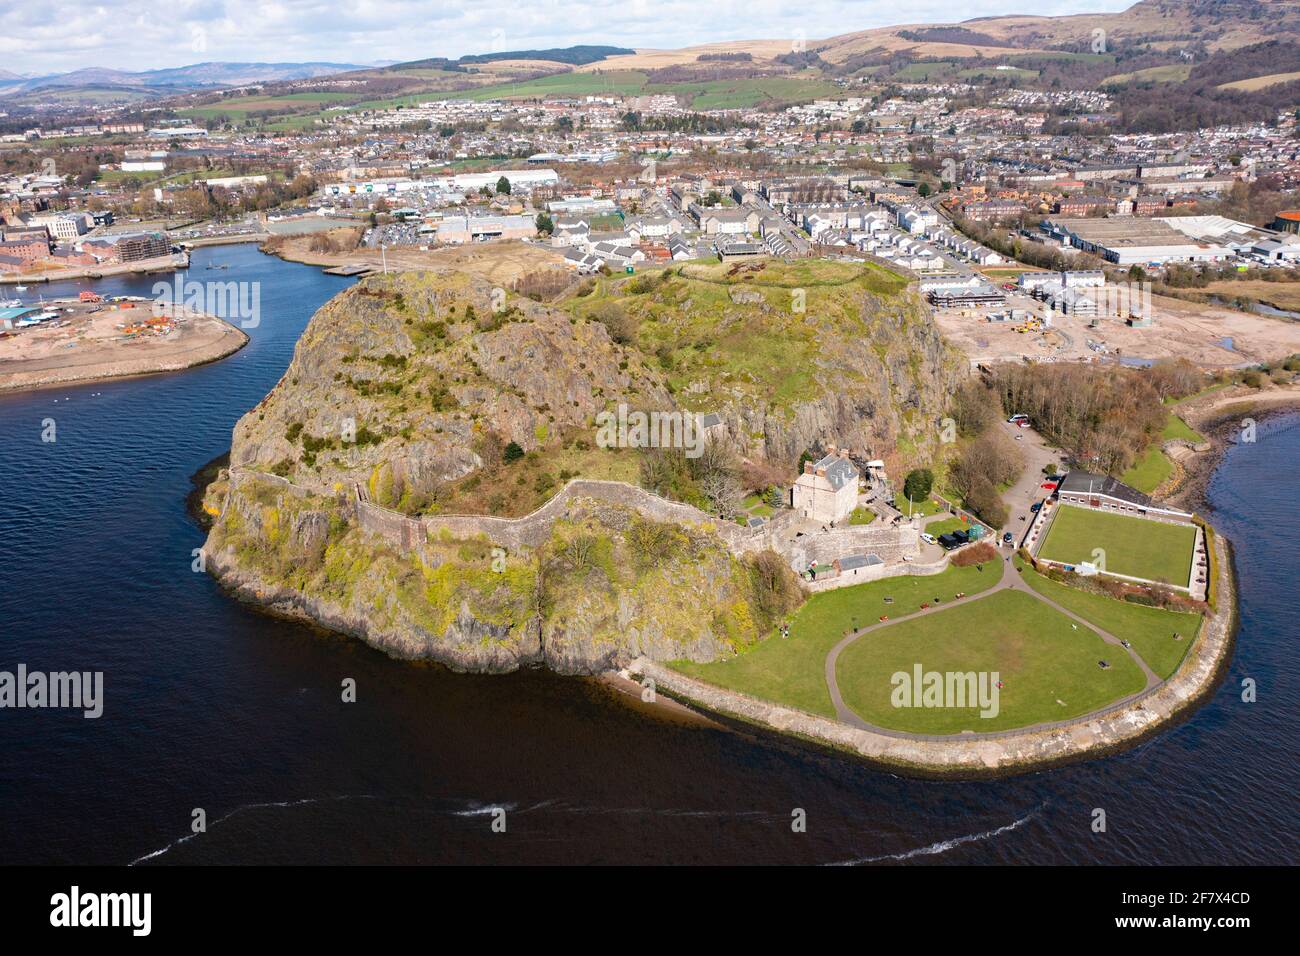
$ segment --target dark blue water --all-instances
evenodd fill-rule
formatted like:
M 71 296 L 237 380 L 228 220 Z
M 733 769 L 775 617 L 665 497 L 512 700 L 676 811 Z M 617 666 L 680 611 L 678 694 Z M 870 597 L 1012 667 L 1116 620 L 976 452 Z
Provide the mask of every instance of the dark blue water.
M 262 281 L 262 321 L 247 348 L 229 360 L 181 374 L 0 397 L 0 669 L 103 670 L 107 701 L 99 721 L 68 711 L 0 710 L 0 863 L 36 863 L 165 863 L 362 862 L 843 862 L 1252 863 L 1297 861 L 1296 794 L 1300 765 L 1294 622 L 1300 614 L 1292 552 L 1300 527 L 1292 493 L 1300 459 L 1300 417 L 1266 426 L 1255 444 L 1232 450 L 1210 486 L 1218 522 L 1237 544 L 1244 602 L 1239 645 L 1229 679 L 1191 720 L 1117 757 L 1007 780 L 951 784 L 905 779 L 754 731 L 710 727 L 649 714 L 596 683 L 535 672 L 486 678 L 389 660 L 361 644 L 265 617 L 227 598 L 207 576 L 190 572 L 191 553 L 204 539 L 183 508 L 191 472 L 228 447 L 231 426 L 276 383 L 311 312 L 347 282 L 239 246 L 197 251 L 194 279 L 209 261 L 231 264 L 218 278 Z M 147 293 L 154 279 L 101 281 L 97 289 Z M 1237 684 L 1248 675 L 1259 683 L 1259 702 L 1242 704 Z M 485 807 L 507 808 L 507 833 L 493 834 Z M 206 810 L 209 831 L 186 841 L 194 808 Z M 357 680 L 358 703 L 340 702 L 340 681 Z M 1090 832 L 1092 809 L 1107 810 L 1108 833 Z M 58 421 L 57 443 L 39 441 L 44 417 Z M 791 833 L 792 809 L 807 811 L 808 833 Z

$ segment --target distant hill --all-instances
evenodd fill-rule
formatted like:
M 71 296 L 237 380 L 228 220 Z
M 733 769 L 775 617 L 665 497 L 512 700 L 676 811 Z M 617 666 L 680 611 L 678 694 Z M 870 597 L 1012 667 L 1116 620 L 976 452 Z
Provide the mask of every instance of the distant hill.
M 360 65 L 323 62 L 293 63 L 260 63 L 206 62 L 181 67 L 135 72 L 96 67 L 85 68 L 65 73 L 26 78 L 0 70 L 0 97 L 10 97 L 43 91 L 110 90 L 135 91 L 147 95 L 167 96 L 182 92 L 227 88 L 249 84 L 312 78 L 363 69 Z
M 635 54 L 632 49 L 609 46 L 575 46 L 561 49 L 525 50 L 468 55 L 459 58 L 458 63 L 482 63 L 507 60 L 548 61 L 578 66 L 601 61 L 611 56 Z

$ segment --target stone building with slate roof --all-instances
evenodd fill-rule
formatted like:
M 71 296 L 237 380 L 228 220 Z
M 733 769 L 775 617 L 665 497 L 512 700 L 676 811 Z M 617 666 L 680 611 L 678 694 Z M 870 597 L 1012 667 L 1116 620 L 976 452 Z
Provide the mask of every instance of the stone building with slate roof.
M 801 517 L 828 524 L 845 520 L 857 505 L 859 473 L 849 458 L 847 449 L 838 450 L 832 444 L 825 457 L 816 462 L 806 462 L 803 474 L 798 477 L 792 489 L 792 509 Z

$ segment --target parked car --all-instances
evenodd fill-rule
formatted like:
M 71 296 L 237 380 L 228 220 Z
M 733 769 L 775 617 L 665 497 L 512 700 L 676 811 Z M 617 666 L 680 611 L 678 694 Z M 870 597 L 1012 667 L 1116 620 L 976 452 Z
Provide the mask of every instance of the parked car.
M 934 536 L 923 531 L 920 535 L 921 539 L 927 543 L 932 545 L 936 543 L 936 540 Z
M 1031 505 L 1030 509 L 1032 513 L 1037 513 L 1041 510 L 1042 506 L 1042 502 L 1036 502 Z
M 1004 543 L 1009 544 L 1014 541 L 1014 536 L 1010 531 L 1003 533 L 1002 540 Z

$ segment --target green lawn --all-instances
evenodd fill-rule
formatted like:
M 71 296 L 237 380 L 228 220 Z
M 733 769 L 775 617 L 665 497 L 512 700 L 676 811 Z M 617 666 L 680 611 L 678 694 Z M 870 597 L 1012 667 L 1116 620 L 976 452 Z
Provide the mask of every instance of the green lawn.
M 1134 488 L 1147 494 L 1152 492 L 1167 480 L 1173 469 L 1172 463 L 1157 444 L 1149 447 L 1143 456 L 1121 475 L 1120 480 Z
M 1049 579 L 1024 566 L 1023 577 L 1032 588 L 1119 638 L 1130 640 L 1134 649 L 1161 678 L 1167 678 L 1175 672 L 1198 631 L 1202 620 L 1199 614 L 1177 612 L 1134 604 L 1068 586 Z M 1181 634 L 1181 640 L 1175 640 L 1174 634 Z
M 743 499 L 741 506 L 741 514 L 737 519 L 742 525 L 750 515 L 764 518 L 771 518 L 775 511 L 769 503 L 768 495 L 752 494 Z
M 866 507 L 859 506 L 849 515 L 849 525 L 867 525 L 872 523 L 876 517 L 875 513 Z
M 1196 443 L 1204 441 L 1204 437 L 1198 432 L 1193 429 L 1181 418 L 1171 413 L 1168 418 L 1162 433 L 1162 440 L 1168 441 L 1181 439 Z
M 976 594 L 995 584 L 1001 575 L 996 563 L 988 563 L 982 571 L 979 566 L 963 568 L 951 567 L 937 576 L 899 577 L 814 594 L 793 616 L 788 640 L 774 634 L 736 657 L 707 664 L 679 661 L 670 664 L 678 671 L 716 685 L 828 717 L 835 717 L 824 677 L 825 656 L 847 631 L 875 622 L 883 614 L 898 616 L 916 611 L 921 603 L 932 601 L 936 596 L 948 601 L 957 593 Z M 886 596 L 894 599 L 892 604 L 885 603 Z
M 1149 446 L 1145 453 L 1121 476 L 1121 480 L 1140 491 L 1150 494 L 1166 480 L 1172 472 L 1173 464 L 1160 448 L 1164 442 L 1181 439 L 1195 443 L 1203 442 L 1205 438 L 1189 426 L 1178 416 L 1170 412 L 1158 441 Z
M 1094 562 L 1094 549 L 1104 550 L 1105 571 L 1154 581 L 1164 580 L 1183 587 L 1189 581 L 1195 533 L 1195 526 L 1173 524 L 1059 504 L 1046 538 L 1039 552 L 1039 557 L 1067 564 Z
M 933 734 L 957 734 L 964 731 L 989 732 L 1078 717 L 1142 689 L 1146 681 L 1140 669 L 1123 651 L 1049 606 L 1022 592 L 1004 590 L 966 606 L 898 623 L 869 634 L 848 647 L 838 659 L 837 680 L 847 705 L 870 724 L 900 731 Z M 983 718 L 978 707 L 894 707 L 895 673 L 912 675 L 918 663 L 924 672 L 989 673 L 996 672 L 1003 684 L 998 693 L 997 715 Z M 1110 669 L 1101 669 L 1098 660 L 1109 661 Z
M 915 515 L 926 516 L 937 514 L 947 510 L 934 499 L 928 499 L 921 501 L 911 501 L 911 514 Z M 907 498 L 900 492 L 895 495 L 894 505 L 905 515 L 909 514 L 909 504 Z

